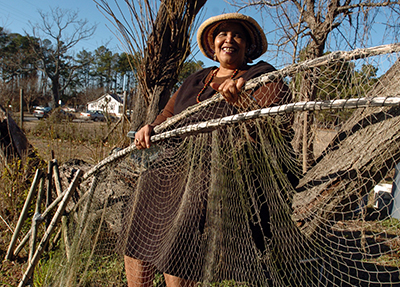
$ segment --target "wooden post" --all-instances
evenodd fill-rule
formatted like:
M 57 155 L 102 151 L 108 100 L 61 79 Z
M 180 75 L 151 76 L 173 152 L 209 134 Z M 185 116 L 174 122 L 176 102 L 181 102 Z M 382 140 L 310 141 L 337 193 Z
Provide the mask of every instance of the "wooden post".
M 127 94 L 126 90 L 124 90 L 123 95 L 124 95 L 123 98 L 123 106 L 122 123 L 122 131 L 124 131 L 125 123 L 126 112 L 127 104 Z
M 40 181 L 38 192 L 37 200 L 36 202 L 35 213 L 32 219 L 31 235 L 30 240 L 30 244 L 29 257 L 28 262 L 30 262 L 35 252 L 36 245 L 37 231 L 37 224 L 41 216 L 40 214 L 41 210 L 40 205 L 41 207 L 42 198 L 44 194 L 44 178 L 45 177 L 41 176 Z
M 24 287 L 28 281 L 31 279 L 34 269 L 37 264 L 42 253 L 49 240 L 51 235 L 60 219 L 65 209 L 72 194 L 75 190 L 79 183 L 79 180 L 82 174 L 82 170 L 78 170 L 75 175 L 75 176 L 63 198 L 57 210 L 46 231 L 32 259 L 29 263 L 29 265 L 23 276 L 23 277 L 18 286 L 20 287 Z
M 67 216 L 62 216 L 61 220 L 62 222 L 62 230 L 63 236 L 66 252 L 67 258 L 70 259 L 70 249 L 71 245 L 68 234 L 68 221 L 66 217 Z M 59 173 L 58 164 L 56 159 L 53 159 L 52 163 L 53 167 L 53 173 L 55 188 L 58 196 L 62 195 L 62 189 L 60 177 Z
M 51 194 L 52 186 L 52 166 L 53 162 L 51 160 L 48 165 L 47 180 L 46 201 L 46 208 L 50 206 L 52 201 L 52 192 Z M 50 217 L 47 217 L 46 220 L 46 229 L 47 229 L 50 223 Z M 52 157 L 53 159 L 53 156 Z
M 31 228 L 22 240 L 21 240 L 20 244 L 16 247 L 14 252 L 13 255 L 15 257 L 16 257 L 28 241 L 30 238 L 32 233 L 32 229 Z
M 89 214 L 90 206 L 91 206 L 95 190 L 96 190 L 99 181 L 99 177 L 98 174 L 96 174 L 91 185 L 90 189 L 88 193 L 88 197 L 82 213 L 82 216 L 81 221 L 79 227 L 79 236 L 82 236 L 82 234 L 86 225 L 87 224 L 85 224 Z
M 67 191 L 63 191 L 63 193 L 54 200 L 45 210 L 42 214 L 42 218 L 46 218 L 50 213 L 59 203 L 64 197 Z M 23 247 L 26 243 L 30 237 L 31 235 L 32 230 L 29 230 L 28 232 L 20 243 L 18 247 L 16 248 L 14 252 L 14 256 L 15 256 L 21 251 Z
M 62 188 L 60 178 L 58 166 L 58 163 L 56 159 L 54 159 L 53 161 L 52 159 L 53 172 L 54 182 L 57 195 L 58 196 L 60 196 L 62 192 Z
M 31 201 L 35 190 L 38 184 L 39 179 L 41 175 L 41 170 L 37 168 L 36 173 L 29 192 L 24 205 L 21 213 L 11 241 L 5 258 L 7 260 L 11 260 L 13 257 L 13 251 L 20 231 L 21 231 L 22 227 L 27 215 L 29 207 Z
M 302 125 L 303 123 L 302 130 L 298 132 L 301 132 L 302 134 L 302 168 L 303 174 L 307 174 L 306 173 L 308 169 L 308 153 L 309 155 L 308 146 L 308 141 L 309 137 L 308 132 L 309 123 L 308 118 L 308 111 L 304 111 L 303 114 L 303 120 Z
M 20 89 L 20 125 L 22 130 L 23 128 L 23 120 L 24 116 L 23 111 L 23 89 Z

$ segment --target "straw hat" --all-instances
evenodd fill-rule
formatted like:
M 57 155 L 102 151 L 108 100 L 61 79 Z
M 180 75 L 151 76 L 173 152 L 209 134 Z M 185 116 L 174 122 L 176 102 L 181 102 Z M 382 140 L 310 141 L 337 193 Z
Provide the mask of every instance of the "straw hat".
M 203 22 L 199 28 L 197 34 L 197 39 L 198 45 L 202 53 L 207 57 L 214 60 L 214 41 L 213 34 L 214 30 L 218 27 L 221 22 L 228 21 L 232 21 L 240 23 L 247 30 L 248 34 L 247 36 L 251 43 L 250 43 L 248 51 L 247 50 L 246 55 L 249 59 L 253 60 L 257 58 L 267 51 L 267 40 L 265 34 L 257 22 L 252 18 L 248 16 L 238 13 L 229 13 L 212 17 Z

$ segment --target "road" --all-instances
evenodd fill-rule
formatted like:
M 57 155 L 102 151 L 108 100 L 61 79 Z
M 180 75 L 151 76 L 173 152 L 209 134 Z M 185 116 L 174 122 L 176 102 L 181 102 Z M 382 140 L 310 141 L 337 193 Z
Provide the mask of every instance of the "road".
M 40 120 L 31 114 L 24 114 L 24 122 L 28 122 L 37 121 Z M 78 118 L 76 118 L 78 119 L 74 119 L 73 122 L 93 122 L 91 121 L 82 120 Z M 18 117 L 19 119 L 19 114 Z

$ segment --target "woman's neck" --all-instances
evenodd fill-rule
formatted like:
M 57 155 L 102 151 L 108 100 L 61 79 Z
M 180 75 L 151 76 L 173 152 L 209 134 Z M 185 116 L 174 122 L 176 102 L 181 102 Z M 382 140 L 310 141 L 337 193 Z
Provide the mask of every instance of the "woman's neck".
M 221 65 L 217 74 L 218 77 L 228 77 L 232 75 L 236 70 L 240 71 L 247 70 L 248 68 L 247 64 L 245 64 L 239 67 L 225 67 Z

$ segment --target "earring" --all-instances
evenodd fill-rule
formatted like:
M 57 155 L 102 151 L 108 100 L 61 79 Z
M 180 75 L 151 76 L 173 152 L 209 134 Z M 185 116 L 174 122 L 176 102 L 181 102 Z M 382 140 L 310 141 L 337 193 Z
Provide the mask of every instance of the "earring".
M 216 53 L 214 53 L 213 58 L 214 61 L 217 61 L 217 58 Z
M 245 62 L 248 63 L 253 63 L 252 59 L 247 55 L 245 55 Z

